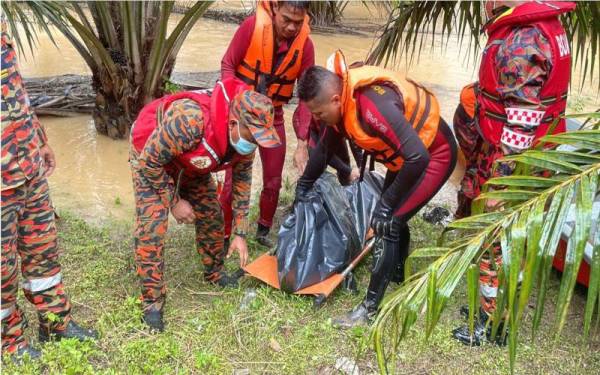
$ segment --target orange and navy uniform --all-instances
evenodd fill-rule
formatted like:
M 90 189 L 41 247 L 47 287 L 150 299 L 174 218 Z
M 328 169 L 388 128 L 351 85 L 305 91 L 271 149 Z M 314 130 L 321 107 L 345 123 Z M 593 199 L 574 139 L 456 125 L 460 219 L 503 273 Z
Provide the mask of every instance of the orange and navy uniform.
M 498 90 L 506 107 L 540 109 L 544 108 L 539 94 L 551 70 L 551 52 L 549 44 L 545 37 L 534 27 L 525 26 L 514 30 L 500 47 L 495 57 L 498 74 Z M 457 107 L 453 122 L 457 139 L 467 163 L 465 173 L 458 196 L 458 204 L 457 217 L 464 217 L 469 216 L 472 201 L 480 194 L 482 186 L 489 178 L 510 175 L 512 171 L 512 164 L 502 163 L 496 168 L 494 177 L 491 175 L 494 163 L 505 155 L 520 152 L 508 146 L 493 145 L 483 139 L 475 127 L 474 112 L 474 107 L 464 104 L 465 100 L 461 99 L 462 104 Z M 506 128 L 518 128 L 522 131 L 533 133 L 535 129 L 512 124 L 505 124 Z M 463 96 L 471 96 L 474 89 L 473 84 L 463 88 Z
M 2 324 L 2 352 L 13 352 L 27 344 L 23 336 L 24 316 L 17 303 L 19 259 L 21 264 L 22 286 L 26 299 L 35 305 L 42 329 L 63 330 L 70 318 L 70 304 L 64 290 L 58 258 L 57 238 L 53 207 L 50 200 L 48 183 L 44 173 L 43 159 L 40 150 L 47 142 L 45 133 L 32 110 L 18 68 L 15 48 L 6 30 L 6 23 L 2 19 L 1 50 L 2 65 L 1 82 L 1 113 L 2 141 L 1 232 L 1 285 L 2 291 L 0 315 Z M 49 312 L 59 319 L 48 319 Z
M 151 134 L 140 153 L 130 146 L 130 161 L 132 169 L 136 209 L 135 240 L 137 272 L 142 279 L 142 299 L 145 308 L 161 309 L 164 303 L 166 292 L 163 274 L 164 264 L 163 256 L 165 236 L 167 231 L 169 210 L 181 199 L 187 200 L 193 208 L 196 216 L 196 246 L 205 268 L 204 276 L 207 281 L 215 282 L 220 278 L 225 253 L 223 231 L 223 217 L 218 199 L 216 182 L 210 173 L 198 175 L 191 177 L 184 174 L 181 178 L 169 174 L 164 167 L 169 164 L 179 155 L 197 148 L 202 141 L 204 129 L 204 113 L 196 101 L 189 99 L 180 99 L 171 103 L 162 116 L 155 131 Z M 252 173 L 253 154 L 240 157 L 233 167 L 233 211 L 235 219 L 234 233 L 242 235 L 248 231 L 247 217 L 249 204 Z M 231 160 L 235 153 L 233 149 L 227 151 L 224 162 Z

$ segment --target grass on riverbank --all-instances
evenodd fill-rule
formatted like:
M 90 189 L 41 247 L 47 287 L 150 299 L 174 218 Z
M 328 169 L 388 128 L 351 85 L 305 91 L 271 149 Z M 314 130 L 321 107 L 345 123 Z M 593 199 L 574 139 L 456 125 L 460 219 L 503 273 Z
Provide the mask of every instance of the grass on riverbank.
M 331 326 L 330 317 L 342 313 L 360 301 L 361 296 L 340 290 L 320 310 L 313 310 L 311 299 L 281 293 L 250 279 L 244 280 L 238 289 L 222 290 L 204 283 L 199 258 L 194 249 L 192 227 L 172 226 L 166 248 L 166 274 L 169 290 L 166 314 L 167 329 L 164 334 L 149 336 L 140 322 L 141 310 L 137 299 L 138 285 L 133 262 L 131 229 L 129 225 L 113 222 L 101 227 L 91 226 L 67 212 L 59 222 L 60 243 L 65 284 L 73 303 L 75 319 L 85 325 L 96 326 L 102 337 L 96 344 L 67 341 L 45 345 L 43 362 L 26 364 L 19 368 L 7 363 L 2 371 L 8 374 L 66 373 L 141 374 L 208 374 L 255 373 L 297 374 L 304 373 L 329 374 L 339 373 L 335 368 L 336 361 L 344 356 L 357 364 L 361 374 L 377 372 L 374 354 L 365 344 L 366 330 L 338 331 Z M 400 347 L 401 363 L 397 366 L 399 373 L 490 374 L 508 374 L 508 355 L 506 350 L 491 346 L 471 349 L 454 342 L 450 337 L 450 330 L 462 322 L 457 312 L 458 306 L 466 300 L 463 287 L 451 301 L 430 342 L 426 343 L 419 328 Z M 527 326 L 518 352 L 516 373 L 555 374 L 587 374 L 600 373 L 600 339 L 597 331 L 588 343 L 584 342 L 581 334 L 584 290 L 574 296 L 573 305 L 563 337 L 556 344 L 551 337 L 551 326 L 547 318 L 539 337 L 532 343 Z M 417 218 L 412 223 L 412 247 L 433 244 L 441 230 Z M 369 259 L 359 269 L 357 274 L 361 291 L 366 287 Z M 255 288 L 258 296 L 245 308 L 240 307 L 246 288 Z M 25 332 L 31 338 L 36 327 L 32 308 L 20 298 L 27 313 L 31 325 Z M 553 316 L 552 298 L 548 298 L 546 317 Z M 255 258 L 261 251 L 253 246 L 252 254 Z M 227 266 L 234 268 L 235 258 Z M 552 282 L 556 286 L 558 282 L 556 275 Z

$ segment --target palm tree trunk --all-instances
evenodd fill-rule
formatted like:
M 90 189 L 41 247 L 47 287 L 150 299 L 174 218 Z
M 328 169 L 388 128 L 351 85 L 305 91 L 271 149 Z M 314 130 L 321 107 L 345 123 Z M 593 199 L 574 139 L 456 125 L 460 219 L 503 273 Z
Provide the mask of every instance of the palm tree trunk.
M 122 139 L 128 136 L 132 125 L 138 114 L 145 104 L 145 98 L 158 98 L 164 94 L 164 89 L 161 85 L 154 93 L 145 93 L 138 84 L 134 82 L 135 78 L 126 65 L 121 65 L 119 71 L 118 77 L 115 81 L 107 74 L 94 73 L 92 79 L 92 83 L 96 93 L 95 107 L 93 113 L 93 118 L 96 130 L 101 134 L 106 135 L 114 139 Z M 163 76 L 170 77 L 174 67 L 175 59 L 169 59 L 165 66 Z
M 93 118 L 96 129 L 100 134 L 106 135 L 114 139 L 121 139 L 126 137 L 130 128 L 132 121 L 128 119 L 123 110 L 119 105 L 118 101 L 112 96 L 106 96 L 103 92 L 98 92 L 96 96 L 96 105 L 93 114 Z
M 115 82 L 112 82 L 110 76 L 104 76 L 104 81 L 96 71 L 92 77 L 93 86 L 96 92 L 95 108 L 92 114 L 96 130 L 101 134 L 106 135 L 114 139 L 121 139 L 126 137 L 129 131 L 133 119 L 128 116 L 129 110 L 123 107 L 123 103 L 129 102 L 116 95 L 117 92 L 132 92 L 128 90 L 119 90 L 114 86 Z M 123 79 L 122 83 L 128 82 Z

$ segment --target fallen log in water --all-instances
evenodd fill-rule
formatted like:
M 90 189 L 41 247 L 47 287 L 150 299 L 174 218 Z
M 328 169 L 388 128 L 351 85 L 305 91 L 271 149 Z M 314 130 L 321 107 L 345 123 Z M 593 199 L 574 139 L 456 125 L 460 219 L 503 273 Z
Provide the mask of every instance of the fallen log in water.
M 25 80 L 25 86 L 29 95 L 31 104 L 38 115 L 69 116 L 91 113 L 94 106 L 95 95 L 92 86 L 90 76 L 72 75 L 63 75 L 54 77 L 33 78 Z
M 61 116 L 70 117 L 82 114 L 91 114 L 94 108 L 95 94 L 92 84 L 91 76 L 70 74 L 58 76 L 25 79 L 25 86 L 29 95 L 31 104 L 37 115 Z M 213 87 L 220 74 L 217 70 L 213 72 L 191 72 L 173 73 L 171 82 L 185 90 L 193 90 L 209 88 Z

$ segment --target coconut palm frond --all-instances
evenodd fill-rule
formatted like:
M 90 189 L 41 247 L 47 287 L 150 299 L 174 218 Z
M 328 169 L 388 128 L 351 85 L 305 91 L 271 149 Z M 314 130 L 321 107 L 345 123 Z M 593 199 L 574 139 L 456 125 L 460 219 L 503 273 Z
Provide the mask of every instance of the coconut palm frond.
M 2 5 L 3 14 L 7 17 L 10 31 L 22 52 L 25 41 L 33 51 L 38 30 L 42 30 L 52 37 L 50 25 L 65 36 L 83 58 L 90 69 L 98 98 L 94 118 L 98 131 L 115 138 L 123 138 L 138 112 L 145 103 L 162 94 L 165 81 L 171 74 L 177 54 L 187 36 L 202 14 L 212 5 L 212 1 L 196 2 L 186 10 L 171 32 L 167 32 L 169 19 L 173 11 L 174 1 L 71 2 L 53 1 L 34 1 L 22 2 L 4 1 Z
M 38 1 L 27 1 L 23 2 L 11 1 L 2 1 L 2 14 L 6 19 L 10 34 L 13 38 L 20 53 L 25 55 L 25 46 L 29 46 L 29 52 L 33 53 L 37 40 L 38 29 L 46 33 L 52 42 L 56 45 L 53 34 L 48 21 L 52 19 L 52 24 L 57 25 L 66 26 L 67 22 L 64 17 L 66 9 L 52 2 Z
M 338 24 L 341 21 L 343 12 L 350 1 L 345 0 L 343 1 L 311 1 L 309 4 L 309 13 L 312 21 L 315 25 L 326 26 Z
M 464 2 L 456 1 L 440 2 L 434 1 L 412 2 L 396 1 L 383 28 L 378 41 L 369 54 L 369 63 L 386 65 L 397 62 L 399 58 L 403 56 L 410 61 L 414 58 L 419 56 L 426 44 L 427 39 L 430 38 L 431 47 L 440 38 L 447 41 L 452 33 L 457 33 L 461 45 L 468 38 L 466 44 L 475 54 L 479 46 L 479 30 L 483 24 L 482 9 L 480 2 Z
M 381 369 L 389 371 L 394 362 L 395 348 L 407 334 L 422 312 L 425 320 L 426 336 L 430 337 L 448 299 L 466 274 L 471 328 L 477 311 L 479 260 L 496 243 L 501 243 L 503 264 L 499 272 L 497 310 L 493 319 L 492 334 L 497 331 L 508 338 L 511 369 L 514 369 L 519 331 L 525 309 L 535 289 L 537 294 L 532 331 L 537 332 L 543 313 L 545 294 L 554 256 L 568 215 L 575 215 L 573 234 L 568 241 L 566 264 L 557 301 L 556 321 L 556 335 L 560 335 L 566 319 L 566 315 L 592 225 L 592 203 L 600 190 L 600 132 L 597 128 L 543 137 L 543 143 L 555 145 L 549 150 L 533 150 L 507 157 L 502 161 L 515 163 L 521 172 L 509 177 L 493 178 L 486 184 L 496 190 L 484 192 L 477 200 L 482 201 L 498 201 L 495 212 L 479 214 L 453 222 L 446 229 L 445 237 L 455 232 L 454 241 L 444 240 L 439 247 L 418 249 L 409 256 L 406 269 L 409 276 L 402 286 L 386 299 L 373 326 L 372 337 Z M 595 246 L 591 266 L 592 270 L 584 320 L 584 335 L 588 335 L 592 321 L 592 316 L 597 310 L 600 286 L 600 246 Z M 424 258 L 434 259 L 427 268 L 413 272 L 413 261 Z M 600 122 L 600 113 L 587 114 L 591 124 Z M 506 317 L 505 325 L 501 326 L 502 317 Z
M 146 74 L 145 87 L 147 101 L 155 97 L 155 93 L 164 85 L 164 79 L 166 68 L 168 67 L 172 68 L 177 54 L 187 36 L 196 22 L 208 8 L 212 5 L 213 1 L 203 1 L 197 3 L 188 9 L 168 37 L 167 36 L 168 19 L 172 11 L 173 3 L 165 4 L 160 12 L 158 31 L 159 38 L 155 40 L 150 53 L 150 57 L 148 63 L 153 68 Z

